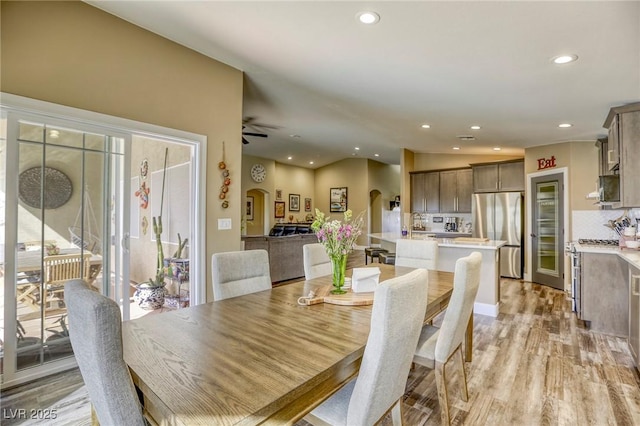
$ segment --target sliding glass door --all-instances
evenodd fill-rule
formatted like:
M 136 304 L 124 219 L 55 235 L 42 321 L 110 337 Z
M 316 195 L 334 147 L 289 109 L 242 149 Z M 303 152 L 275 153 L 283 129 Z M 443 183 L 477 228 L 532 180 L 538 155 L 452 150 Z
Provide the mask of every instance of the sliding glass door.
M 129 259 L 127 250 L 130 214 L 130 188 L 129 167 L 130 136 L 102 128 L 36 114 L 9 111 L 5 114 L 6 126 L 5 152 L 6 168 L 3 196 L 6 204 L 4 231 L 7 244 L 2 264 L 4 285 L 2 308 L 4 312 L 2 356 L 3 382 L 18 382 L 38 377 L 67 368 L 74 363 L 68 330 L 64 283 L 70 279 L 83 279 L 97 290 L 120 303 L 124 319 L 128 318 Z

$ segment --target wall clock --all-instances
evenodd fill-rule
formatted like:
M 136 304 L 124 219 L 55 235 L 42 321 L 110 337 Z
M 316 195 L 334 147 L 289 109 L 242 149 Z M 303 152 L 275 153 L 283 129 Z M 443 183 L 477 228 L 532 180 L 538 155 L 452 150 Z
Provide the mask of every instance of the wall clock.
M 265 180 L 266 176 L 266 171 L 265 167 L 261 164 L 254 164 L 251 169 L 251 178 L 256 182 L 262 182 Z

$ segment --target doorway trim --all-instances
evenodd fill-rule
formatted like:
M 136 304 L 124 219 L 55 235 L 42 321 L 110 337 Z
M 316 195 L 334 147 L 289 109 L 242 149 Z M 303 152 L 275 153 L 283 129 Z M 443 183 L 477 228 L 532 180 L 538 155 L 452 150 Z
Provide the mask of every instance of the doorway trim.
M 8 93 L 0 92 L 0 107 L 25 113 L 44 115 L 56 119 L 60 119 L 81 124 L 100 127 L 121 133 L 125 132 L 140 136 L 184 143 L 193 147 L 194 151 L 192 178 L 194 188 L 193 211 L 191 220 L 194 225 L 194 232 L 190 244 L 198 253 L 196 265 L 192 264 L 190 273 L 197 283 L 190 296 L 192 305 L 206 303 L 206 232 L 206 203 L 207 137 L 203 135 L 132 120 L 100 113 L 29 98 Z
M 566 230 L 569 223 L 569 199 L 568 170 L 567 166 L 559 168 L 554 168 L 527 174 L 526 216 L 526 236 L 527 246 L 525 247 L 527 264 L 525 273 L 523 275 L 524 281 L 531 281 L 532 275 L 532 239 L 531 235 L 532 231 L 532 205 L 531 201 L 532 185 L 532 180 L 538 177 L 556 174 L 562 174 L 562 182 L 564 187 L 563 196 L 564 211 L 563 214 L 563 237 L 562 235 L 563 248 L 566 244 L 567 240 L 567 234 Z M 563 281 L 565 292 L 567 287 L 567 275 L 566 273 Z

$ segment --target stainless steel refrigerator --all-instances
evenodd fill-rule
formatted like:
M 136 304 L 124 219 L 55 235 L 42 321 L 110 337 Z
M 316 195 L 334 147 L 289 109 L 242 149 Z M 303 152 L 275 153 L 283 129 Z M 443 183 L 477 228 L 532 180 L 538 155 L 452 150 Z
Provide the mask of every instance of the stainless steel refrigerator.
M 473 194 L 472 215 L 473 236 L 479 238 L 487 238 L 491 240 L 503 240 L 507 242 L 500 250 L 500 275 L 505 277 L 522 278 L 522 266 L 524 246 L 523 231 L 523 192 L 502 192 L 500 193 L 479 193 Z

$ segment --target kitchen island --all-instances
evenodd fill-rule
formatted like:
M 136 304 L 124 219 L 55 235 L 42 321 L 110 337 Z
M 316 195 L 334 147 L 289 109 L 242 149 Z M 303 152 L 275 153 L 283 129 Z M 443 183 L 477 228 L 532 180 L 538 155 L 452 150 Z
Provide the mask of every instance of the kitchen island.
M 474 312 L 479 314 L 497 317 L 499 308 L 500 293 L 499 289 L 500 253 L 499 248 L 506 244 L 506 241 L 498 240 L 491 240 L 484 242 L 469 241 L 469 239 L 443 238 L 437 238 L 439 248 L 438 263 L 437 269 L 443 271 L 454 272 L 456 259 L 467 256 L 475 250 L 482 254 L 481 278 L 479 288 L 474 305 Z M 381 247 L 386 249 L 390 252 L 395 252 L 395 244 L 398 239 L 406 238 L 417 239 L 427 239 L 426 235 L 413 233 L 405 237 L 397 233 L 390 232 L 386 233 L 372 233 L 367 235 L 373 240 L 379 240 Z

